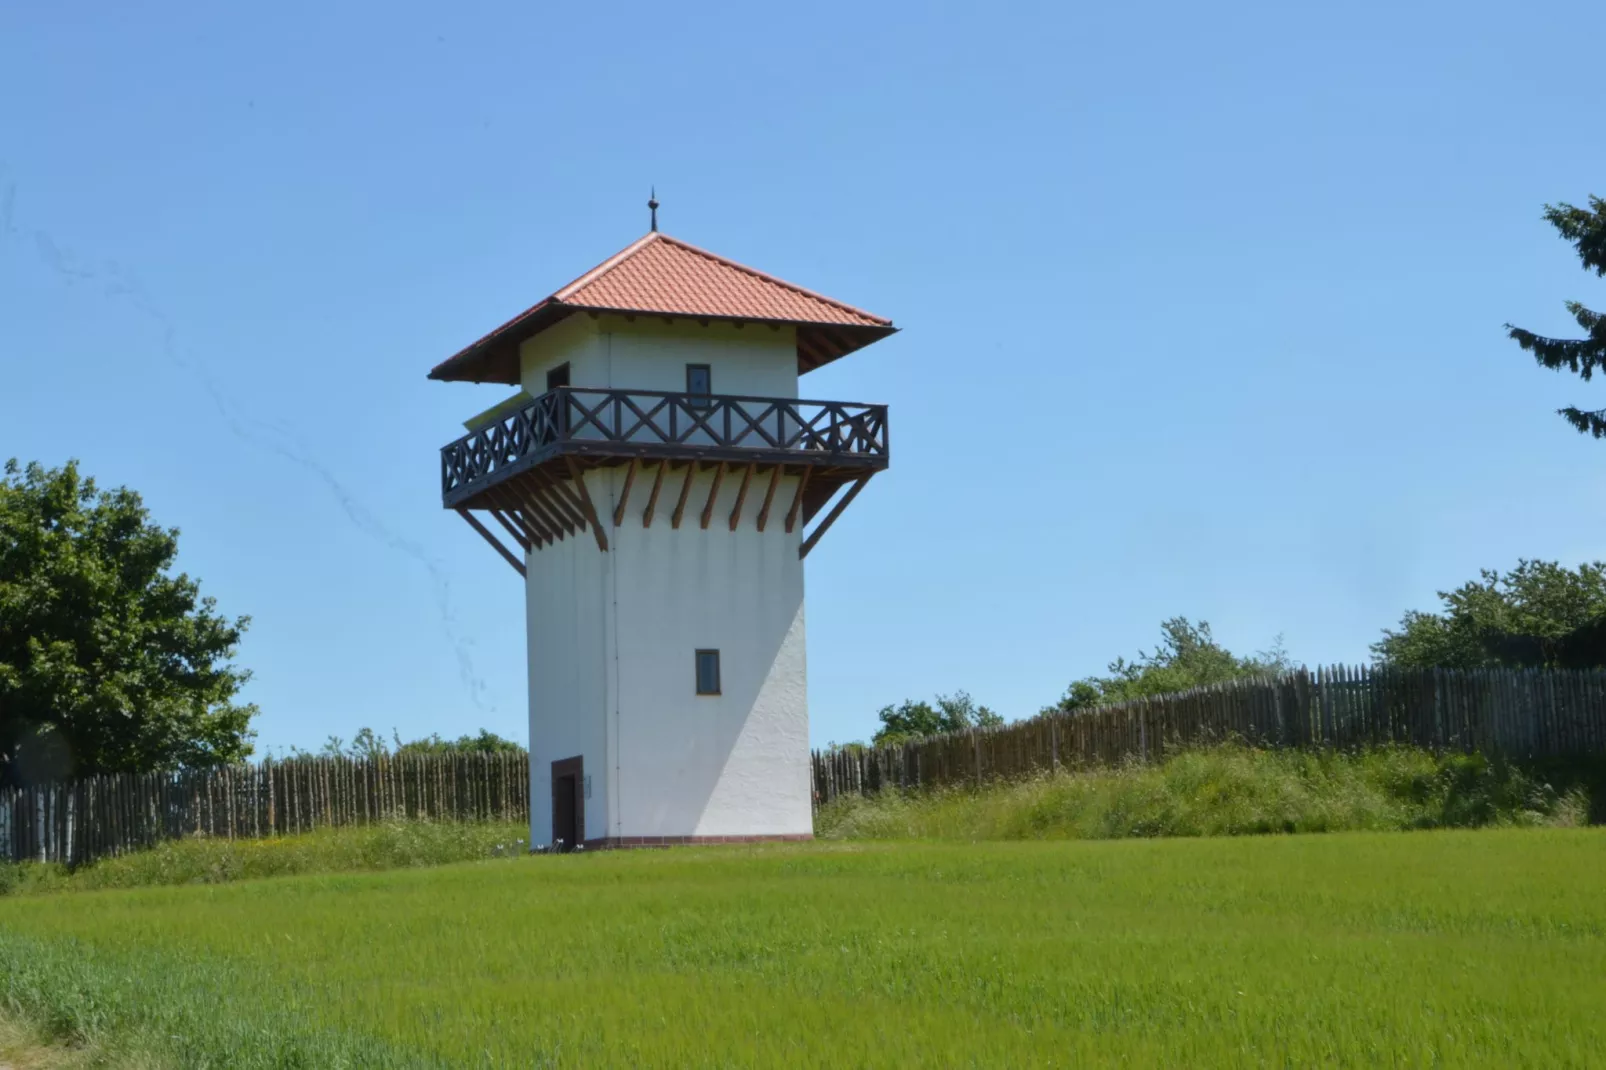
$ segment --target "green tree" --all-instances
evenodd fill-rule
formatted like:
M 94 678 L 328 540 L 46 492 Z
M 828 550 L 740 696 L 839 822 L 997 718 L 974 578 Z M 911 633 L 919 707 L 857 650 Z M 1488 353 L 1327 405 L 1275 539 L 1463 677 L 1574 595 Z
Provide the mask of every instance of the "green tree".
M 404 743 L 397 736 L 395 753 L 423 755 L 497 753 L 526 754 L 526 748 L 518 743 L 499 736 L 482 728 L 474 735 L 463 735 L 454 740 L 444 739 L 437 734 Z
M 432 756 L 492 753 L 526 754 L 526 747 L 482 728 L 474 735 L 465 734 L 452 741 L 435 734 L 403 743 L 394 727 L 392 734 L 393 745 L 366 726 L 358 729 L 350 743 L 332 734 L 316 754 L 293 747 L 288 752 L 291 758 L 344 757 L 356 759 L 372 759 L 389 755 Z
M 1235 655 L 1215 641 L 1208 622 L 1191 623 L 1186 617 L 1175 617 L 1161 623 L 1162 642 L 1154 651 L 1142 652 L 1131 662 L 1120 656 L 1107 666 L 1108 675 L 1087 677 L 1073 682 L 1058 702 L 1042 712 L 1069 712 L 1214 684 L 1245 676 L 1276 675 L 1293 668 L 1279 635 L 1271 649 L 1246 658 Z
M 1507 324 L 1507 332 L 1524 350 L 1532 352 L 1539 364 L 1551 370 L 1568 369 L 1588 383 L 1597 369 L 1606 368 L 1606 317 L 1575 301 L 1568 301 L 1565 306 L 1587 337 L 1580 339 L 1555 339 Z M 1589 209 L 1580 208 L 1566 203 L 1545 206 L 1544 217 L 1574 248 L 1585 269 L 1606 277 L 1606 201 L 1591 195 Z M 1579 431 L 1600 438 L 1606 437 L 1606 409 L 1587 410 L 1569 406 L 1556 411 Z
M 68 776 L 237 762 L 251 754 L 249 723 L 257 708 L 232 701 L 249 674 L 230 663 L 249 618 L 227 619 L 216 614 L 214 599 L 200 597 L 198 583 L 185 574 L 171 575 L 179 531 L 153 525 L 139 496 L 125 487 L 103 492 L 74 463 L 50 471 L 35 463 L 23 469 L 12 459 L 0 479 L 0 784 L 20 784 Z
M 1570 570 L 1555 562 L 1521 560 L 1516 568 L 1504 574 L 1482 569 L 1480 578 L 1452 591 L 1440 591 L 1442 613 L 1408 611 L 1396 630 L 1388 630 L 1371 648 L 1378 662 L 1405 667 L 1476 668 L 1505 667 L 1590 667 L 1606 665 L 1606 563 L 1594 562 Z
M 887 705 L 877 713 L 882 726 L 872 738 L 875 745 L 897 744 L 911 739 L 1003 724 L 1003 717 L 985 706 L 977 705 L 968 693 L 962 690 L 950 695 L 937 695 L 932 703 L 908 699 L 896 706 Z

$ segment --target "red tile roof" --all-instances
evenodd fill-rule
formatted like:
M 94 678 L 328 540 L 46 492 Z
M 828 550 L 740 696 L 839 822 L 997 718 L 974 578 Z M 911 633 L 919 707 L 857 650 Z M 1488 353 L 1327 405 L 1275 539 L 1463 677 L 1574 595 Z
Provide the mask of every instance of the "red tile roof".
M 578 310 L 695 317 L 705 319 L 797 324 L 799 373 L 806 372 L 896 331 L 891 321 L 818 294 L 654 231 L 435 367 L 429 377 L 436 380 L 519 382 L 518 344 Z

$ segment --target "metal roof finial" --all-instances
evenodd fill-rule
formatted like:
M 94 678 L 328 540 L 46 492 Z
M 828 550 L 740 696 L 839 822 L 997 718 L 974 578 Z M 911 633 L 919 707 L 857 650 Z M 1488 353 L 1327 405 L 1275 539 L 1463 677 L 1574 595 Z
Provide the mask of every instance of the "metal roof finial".
M 651 231 L 657 232 L 658 228 L 657 219 L 657 210 L 660 203 L 656 200 L 655 185 L 651 190 L 648 205 L 651 215 Z

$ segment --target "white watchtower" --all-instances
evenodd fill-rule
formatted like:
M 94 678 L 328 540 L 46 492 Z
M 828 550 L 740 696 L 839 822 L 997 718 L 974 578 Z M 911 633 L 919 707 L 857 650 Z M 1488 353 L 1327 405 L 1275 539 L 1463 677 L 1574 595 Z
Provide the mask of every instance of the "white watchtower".
M 443 504 L 461 514 L 526 579 L 532 843 L 599 846 L 808 838 L 812 835 L 805 659 L 803 558 L 871 477 L 888 466 L 887 409 L 875 404 L 799 400 L 798 377 L 894 332 L 891 322 L 662 235 L 654 228 L 641 239 L 437 366 L 431 379 L 514 384 L 519 392 L 466 424 L 470 433 L 442 449 Z

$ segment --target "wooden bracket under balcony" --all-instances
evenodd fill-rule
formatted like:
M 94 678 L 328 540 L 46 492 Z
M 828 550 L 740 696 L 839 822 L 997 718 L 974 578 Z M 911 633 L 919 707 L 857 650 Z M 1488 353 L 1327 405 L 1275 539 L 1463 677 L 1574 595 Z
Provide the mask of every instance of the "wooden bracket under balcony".
M 729 474 L 737 481 L 727 525 L 734 533 L 748 517 L 761 533 L 779 516 L 788 535 L 812 523 L 817 513 L 829 510 L 803 539 L 799 552 L 806 555 L 873 474 L 889 465 L 887 408 L 857 403 L 564 387 L 553 390 L 443 448 L 441 458 L 443 504 L 461 513 L 512 562 L 589 529 L 600 551 L 609 550 L 608 529 L 621 527 L 635 505 L 645 527 L 651 528 L 662 507 L 678 531 L 689 507 L 693 485 L 703 473 L 712 473 L 697 509 L 700 529 L 708 530 Z M 587 478 L 592 470 L 625 467 L 616 501 L 596 502 Z M 635 487 L 650 469 L 652 478 L 643 504 Z M 783 497 L 780 485 L 789 477 L 796 481 Z

